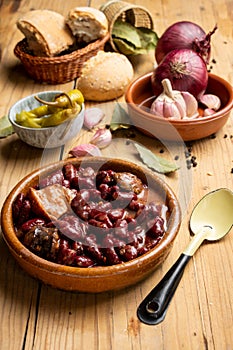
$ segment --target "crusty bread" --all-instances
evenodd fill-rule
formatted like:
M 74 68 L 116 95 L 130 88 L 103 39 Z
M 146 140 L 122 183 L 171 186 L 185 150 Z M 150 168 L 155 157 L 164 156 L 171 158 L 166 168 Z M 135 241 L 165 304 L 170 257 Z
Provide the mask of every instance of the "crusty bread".
M 24 34 L 27 40 L 29 50 L 31 50 L 35 56 L 46 56 L 50 57 L 55 56 L 61 52 L 69 48 L 73 44 L 75 39 L 72 34 L 70 30 L 66 24 L 64 16 L 56 12 L 48 10 L 34 10 L 27 13 L 17 21 L 17 26 L 20 31 Z
M 122 54 L 118 53 L 99 51 L 98 54 L 92 57 L 84 63 L 80 76 L 77 81 L 77 88 L 80 89 L 84 96 L 85 100 L 100 101 L 106 101 L 114 99 L 123 95 L 128 85 L 133 78 L 134 71 L 132 65 L 128 59 Z
M 76 38 L 78 42 L 83 42 L 88 43 L 96 40 L 103 37 L 107 34 L 108 30 L 108 21 L 104 13 L 97 9 L 90 7 L 77 7 L 70 10 L 66 18 L 66 22 L 73 34 Z

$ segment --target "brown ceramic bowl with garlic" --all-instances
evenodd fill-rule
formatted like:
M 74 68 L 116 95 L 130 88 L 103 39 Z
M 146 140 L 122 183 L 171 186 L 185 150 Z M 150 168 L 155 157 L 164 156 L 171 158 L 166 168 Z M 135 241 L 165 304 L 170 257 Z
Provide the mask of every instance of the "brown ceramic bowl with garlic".
M 126 91 L 125 98 L 128 105 L 128 111 L 133 124 L 144 133 L 148 135 L 162 140 L 177 141 L 189 141 L 196 140 L 207 137 L 215 133 L 224 126 L 228 119 L 233 105 L 233 89 L 230 83 L 229 83 L 219 76 L 213 74 L 209 74 L 208 79 L 208 85 L 206 90 L 206 94 L 212 94 L 218 96 L 221 102 L 221 105 L 218 111 L 211 115 L 194 119 L 173 120 L 169 120 L 151 113 L 150 109 L 154 99 L 151 81 L 152 72 L 140 77 L 131 83 Z
M 1 214 L 1 222 L 4 239 L 8 246 L 11 253 L 21 267 L 30 275 L 48 285 L 62 290 L 95 293 L 119 289 L 132 285 L 144 279 L 161 264 L 167 257 L 172 248 L 175 239 L 179 230 L 181 219 L 181 213 L 178 201 L 171 188 L 158 176 L 146 168 L 143 168 L 133 163 L 117 159 L 110 159 L 102 157 L 88 157 L 86 158 L 72 158 L 52 164 L 40 169 L 36 170 L 21 180 L 10 193 L 4 203 Z M 164 232 L 156 244 L 146 251 L 130 260 L 122 261 L 115 264 L 108 263 L 105 267 L 98 264 L 88 267 L 72 266 L 68 266 L 57 261 L 52 261 L 40 256 L 26 246 L 22 238 L 22 233 L 13 218 L 14 214 L 14 207 L 16 199 L 21 194 L 28 195 L 31 188 L 37 186 L 40 180 L 48 179 L 50 175 L 56 173 L 68 166 L 74 166 L 78 169 L 83 168 L 95 169 L 96 172 L 100 170 L 118 172 L 129 173 L 137 178 L 142 184 L 148 188 L 146 199 L 148 202 L 154 201 L 166 210 L 163 215 L 166 221 Z M 34 241 L 34 247 L 39 252 L 40 242 Z M 142 249 L 146 241 L 141 240 L 140 239 Z M 61 244 L 61 236 L 55 244 Z M 148 216 L 141 224 L 148 222 Z M 101 235 L 106 234 L 106 231 L 101 231 Z M 132 232 L 136 234 L 136 228 Z M 62 239 L 68 239 L 65 235 Z M 74 240 L 72 244 L 78 243 Z

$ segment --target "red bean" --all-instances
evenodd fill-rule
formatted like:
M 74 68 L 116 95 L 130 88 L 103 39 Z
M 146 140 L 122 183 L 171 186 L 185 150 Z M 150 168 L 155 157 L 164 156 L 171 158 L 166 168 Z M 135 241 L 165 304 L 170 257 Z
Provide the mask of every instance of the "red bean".
M 77 256 L 78 255 L 82 255 L 84 251 L 83 244 L 79 242 L 76 241 L 71 243 L 71 248 L 76 251 Z
M 19 226 L 23 224 L 24 222 L 29 220 L 31 212 L 31 204 L 29 200 L 28 199 L 24 199 L 26 200 L 23 200 L 23 202 L 19 212 L 18 223 Z
M 125 216 L 125 210 L 121 208 L 115 208 L 117 209 L 113 209 L 108 211 L 108 215 L 109 219 L 113 222 L 116 222 L 118 220 L 122 220 Z
M 111 170 L 105 171 L 99 171 L 96 177 L 97 189 L 99 185 L 104 184 L 108 184 L 108 186 L 111 186 L 116 185 L 116 181 L 114 177 L 115 172 Z
M 126 246 L 120 249 L 120 254 L 122 257 L 124 261 L 129 261 L 136 258 L 138 254 L 137 250 L 134 246 L 128 245 L 124 245 Z
M 83 240 L 85 236 L 85 227 L 81 221 L 76 217 L 72 215 L 71 215 L 63 217 L 61 220 L 57 220 L 56 223 L 56 225 L 61 233 L 72 240 L 75 241 Z
M 122 259 L 121 261 L 118 255 L 113 247 L 111 248 L 112 247 L 104 249 L 104 254 L 106 257 L 106 258 L 108 265 L 113 265 L 118 264 L 122 262 Z
M 25 195 L 23 193 L 19 193 L 16 198 L 14 202 L 13 201 L 12 209 L 12 213 L 14 222 L 18 221 L 19 215 L 20 217 L 20 212 L 22 208 L 24 200 L 25 200 Z
M 64 165 L 63 169 L 63 173 L 66 180 L 68 180 L 71 184 L 72 186 L 72 182 L 78 177 L 78 171 L 76 167 L 71 163 L 67 163 L 69 164 Z
M 68 248 L 63 250 L 62 250 L 59 255 L 58 259 L 58 263 L 61 264 L 71 266 L 76 266 L 77 258 L 78 257 L 76 251 L 73 249 Z
M 128 230 L 128 224 L 126 220 L 118 220 L 115 225 L 115 229 L 114 231 L 116 236 L 122 239 L 127 238 Z
M 76 256 L 75 259 L 75 264 L 77 267 L 81 267 L 85 268 L 87 267 L 91 267 L 95 265 L 95 262 L 89 257 L 85 255 L 86 256 Z
M 85 251 L 87 254 L 87 256 L 89 256 L 96 261 L 98 265 L 102 265 L 105 264 L 106 259 L 101 251 L 96 244 L 91 246 L 87 246 L 85 247 Z
M 42 188 L 55 184 L 59 184 L 63 185 L 64 180 L 64 176 L 61 168 L 55 172 L 41 179 L 40 179 L 39 183 L 39 187 Z
M 89 222 L 90 225 L 100 228 L 104 229 L 108 229 L 108 225 L 104 222 L 99 221 L 94 219 L 90 219 Z
M 114 227 L 113 226 L 113 225 L 107 214 L 105 212 L 99 211 L 95 209 L 92 209 L 89 214 L 90 214 L 90 218 L 91 220 L 93 218 L 95 220 L 100 221 L 106 224 L 108 228 Z M 90 222 L 90 220 L 89 219 L 89 224 Z
M 21 227 L 22 231 L 25 233 L 32 229 L 33 227 L 37 226 L 41 226 L 46 224 L 45 220 L 44 220 L 40 218 L 35 218 L 31 219 L 23 223 Z
M 130 201 L 129 205 L 129 209 L 130 209 L 137 212 L 140 210 L 140 212 L 145 208 L 145 204 L 136 200 L 135 201 L 134 199 Z
M 150 229 L 148 233 L 153 237 L 157 238 L 159 236 L 163 236 L 164 232 L 164 221 L 161 217 L 157 216 L 154 220 L 153 226 Z

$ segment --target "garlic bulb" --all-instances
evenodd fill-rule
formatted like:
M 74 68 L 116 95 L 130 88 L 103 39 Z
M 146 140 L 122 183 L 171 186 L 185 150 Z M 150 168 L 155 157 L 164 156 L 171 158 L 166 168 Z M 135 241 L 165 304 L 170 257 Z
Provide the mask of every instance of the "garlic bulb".
M 195 97 L 191 94 L 189 92 L 183 91 L 172 90 L 171 83 L 169 79 L 163 79 L 162 83 L 164 91 L 156 98 L 152 104 L 151 109 L 151 113 L 155 114 L 155 115 L 169 119 L 177 119 L 196 118 L 199 116 L 198 107 L 198 103 Z
M 110 130 L 106 128 L 98 128 L 93 137 L 91 138 L 90 143 L 95 145 L 101 149 L 106 147 L 111 143 L 112 139 L 112 135 Z

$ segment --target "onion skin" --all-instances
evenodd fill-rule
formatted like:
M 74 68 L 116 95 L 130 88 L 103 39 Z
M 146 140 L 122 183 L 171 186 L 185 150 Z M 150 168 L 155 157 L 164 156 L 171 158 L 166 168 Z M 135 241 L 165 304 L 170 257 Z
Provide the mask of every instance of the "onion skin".
M 155 55 L 156 60 L 158 64 L 162 61 L 165 56 L 171 51 L 175 49 L 191 49 L 199 53 L 206 63 L 207 65 L 209 62 L 211 51 L 211 47 L 210 42 L 212 34 L 216 31 L 217 27 L 216 25 L 213 30 L 207 34 L 205 32 L 200 26 L 192 22 L 188 21 L 181 21 L 175 23 L 168 27 L 159 39 L 156 46 Z
M 153 72 L 151 79 L 152 87 L 155 97 L 163 91 L 162 84 L 162 79 L 169 79 L 171 83 L 173 90 L 186 91 L 193 95 L 197 99 L 199 99 L 205 91 L 207 87 L 208 81 L 208 73 L 206 65 L 204 61 L 199 54 L 192 50 L 188 49 L 184 49 L 180 50 L 174 50 L 170 52 L 166 55 L 162 61 Z

